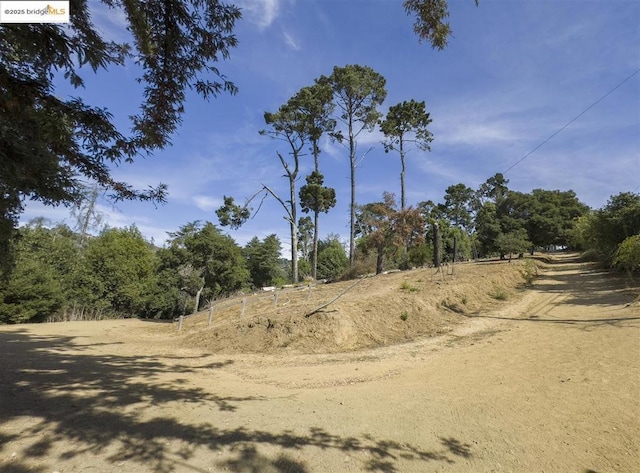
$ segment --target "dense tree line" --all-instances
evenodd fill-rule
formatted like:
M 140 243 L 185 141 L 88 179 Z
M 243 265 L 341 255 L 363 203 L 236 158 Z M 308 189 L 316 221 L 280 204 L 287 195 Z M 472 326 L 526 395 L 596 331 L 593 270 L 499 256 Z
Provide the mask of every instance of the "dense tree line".
M 360 243 L 365 254 L 373 247 L 377 254 L 376 273 L 383 269 L 383 260 L 387 258 L 387 267 L 406 267 L 432 263 L 437 266 L 444 261 L 468 260 L 473 258 L 497 256 L 510 259 L 514 255 L 537 249 L 566 248 L 578 248 L 574 238 L 576 226 L 589 214 L 589 208 L 579 200 L 573 191 L 535 189 L 528 194 L 508 189 L 508 180 L 498 172 L 475 190 L 461 183 L 447 187 L 441 203 L 429 201 L 419 202 L 415 208 L 397 209 L 392 195 L 385 193 L 384 202 L 362 205 L 359 216 Z
M 255 236 L 243 248 L 210 222 L 191 222 L 170 233 L 170 239 L 164 247 L 158 248 L 147 241 L 136 227 L 122 228 L 107 228 L 83 242 L 83 235 L 62 224 L 49 226 L 40 218 L 18 229 L 15 267 L 0 289 L 0 323 L 16 323 L 32 321 L 89 319 L 119 317 L 170 318 L 203 308 L 210 301 L 265 286 L 281 286 L 289 280 L 286 261 L 281 258 L 281 245 L 277 235 L 270 235 L 261 240 Z M 319 277 L 334 278 L 343 272 L 347 264 L 347 257 L 343 246 L 335 236 L 329 236 L 318 244 Z
M 577 221 L 575 226 L 569 233 L 569 239 L 572 245 L 578 249 L 584 250 L 587 255 L 604 262 L 609 265 L 625 271 L 640 271 L 640 194 L 625 192 L 611 197 L 608 202 L 603 208 L 581 216 Z
M 159 249 L 146 240 L 137 228 L 106 228 L 93 237 L 62 225 L 47 226 L 41 218 L 18 229 L 15 268 L 0 289 L 0 323 L 115 317 L 170 318 L 202 309 L 210 301 L 267 286 L 282 286 L 291 279 L 290 262 L 281 257 L 282 248 L 277 235 L 251 239 L 243 248 L 211 222 L 189 222 L 170 234 L 168 242 Z M 381 201 L 358 206 L 356 216 L 356 265 L 351 265 L 344 245 L 336 234 L 317 241 L 317 279 L 333 279 L 395 268 L 404 268 L 484 257 L 510 257 L 515 254 L 538 249 L 567 248 L 581 250 L 622 270 L 640 271 L 640 194 L 624 193 L 613 196 L 604 208 L 593 211 L 579 201 L 572 191 L 534 189 L 529 194 L 508 190 L 508 181 L 498 173 L 474 191 L 463 184 L 450 185 L 439 204 L 428 201 L 403 208 L 397 205 L 394 194 L 386 193 Z M 297 229 L 301 245 L 298 257 L 302 276 L 310 278 L 313 241 L 313 221 L 308 217 L 299 220 Z

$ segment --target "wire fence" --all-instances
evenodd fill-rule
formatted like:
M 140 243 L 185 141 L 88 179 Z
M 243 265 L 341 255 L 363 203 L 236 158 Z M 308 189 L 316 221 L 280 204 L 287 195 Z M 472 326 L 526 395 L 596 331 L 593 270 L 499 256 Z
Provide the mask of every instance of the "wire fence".
M 269 307 L 275 309 L 279 306 L 287 306 L 292 301 L 286 297 L 296 294 L 297 295 L 303 295 L 307 301 L 311 300 L 312 291 L 319 286 L 324 284 L 324 281 L 319 281 L 303 286 L 290 288 L 276 289 L 265 294 L 256 294 L 237 296 L 220 300 L 212 301 L 207 310 L 181 316 L 173 320 L 177 323 L 178 332 L 182 330 L 184 321 L 194 316 L 208 314 L 207 326 L 211 326 L 213 322 L 215 314 L 237 306 L 238 314 L 240 318 L 244 317 L 249 309 L 253 306 L 265 301 L 270 301 L 269 304 L 261 304 L 263 310 Z

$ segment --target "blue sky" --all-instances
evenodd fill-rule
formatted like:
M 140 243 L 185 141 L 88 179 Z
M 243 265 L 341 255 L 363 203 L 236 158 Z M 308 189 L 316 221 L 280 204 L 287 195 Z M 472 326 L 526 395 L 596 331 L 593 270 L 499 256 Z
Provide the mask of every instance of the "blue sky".
M 214 212 L 227 194 L 242 202 L 265 183 L 286 197 L 287 183 L 275 151 L 287 152 L 280 143 L 260 135 L 265 110 L 274 112 L 297 91 L 337 65 L 358 64 L 369 66 L 386 77 L 388 96 L 380 111 L 405 100 L 424 100 L 433 121 L 430 128 L 434 136 L 431 152 L 411 151 L 408 157 L 407 194 L 409 205 L 425 200 L 442 201 L 446 187 L 461 182 L 475 189 L 493 174 L 506 170 L 622 82 L 629 79 L 506 174 L 511 189 L 528 193 L 534 188 L 574 190 L 582 201 L 596 209 L 605 204 L 610 195 L 639 189 L 640 176 L 640 3 L 636 0 L 482 0 L 477 8 L 472 0 L 452 0 L 450 19 L 454 35 L 445 51 L 434 51 L 427 43 L 419 44 L 400 0 L 238 0 L 245 14 L 235 30 L 240 44 L 218 68 L 241 89 L 236 96 L 223 95 L 208 102 L 190 94 L 182 126 L 173 138 L 173 146 L 148 158 L 114 169 L 114 176 L 142 188 L 163 182 L 169 185 L 169 202 L 156 208 L 149 203 L 101 203 L 99 209 L 111 227 L 136 224 L 143 234 L 161 245 L 168 233 L 193 220 L 218 222 Z M 86 88 L 74 91 L 61 86 L 59 95 L 79 95 L 92 104 L 107 107 L 123 130 L 140 100 L 140 88 L 134 81 L 139 71 L 132 64 L 95 75 L 86 70 Z M 359 156 L 370 150 L 357 170 L 357 202 L 362 204 L 380 199 L 384 191 L 400 193 L 400 163 L 397 154 L 384 154 L 379 130 L 359 137 Z M 325 141 L 320 164 L 326 184 L 337 189 L 338 206 L 321 218 L 321 237 L 334 232 L 348 239 L 349 174 L 348 149 Z M 279 235 L 286 255 L 289 238 L 283 211 L 273 199 L 266 200 L 258 215 L 236 231 L 228 231 L 242 245 L 253 236 Z M 106 36 L 120 40 L 127 39 L 122 16 L 93 2 L 95 22 Z M 28 204 L 22 221 L 41 216 L 73 225 L 67 209 Z M 303 158 L 300 186 L 312 166 L 311 156 Z

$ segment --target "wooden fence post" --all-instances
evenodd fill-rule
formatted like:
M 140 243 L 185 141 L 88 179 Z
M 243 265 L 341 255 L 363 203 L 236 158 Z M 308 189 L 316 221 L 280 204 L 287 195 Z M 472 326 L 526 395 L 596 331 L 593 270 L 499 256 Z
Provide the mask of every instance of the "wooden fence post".
M 180 331 L 182 330 L 182 326 L 184 317 L 182 314 L 179 318 L 178 331 Z
M 213 318 L 215 304 L 211 304 L 209 311 L 208 322 L 208 326 L 210 326 L 212 322 Z
M 311 285 L 309 284 L 308 288 L 307 297 L 307 301 L 309 301 L 311 296 Z
M 242 300 L 241 317 L 243 317 L 245 312 L 246 304 L 246 298 L 243 298 Z
M 276 291 L 274 294 L 274 307 L 277 307 L 278 296 L 278 292 Z

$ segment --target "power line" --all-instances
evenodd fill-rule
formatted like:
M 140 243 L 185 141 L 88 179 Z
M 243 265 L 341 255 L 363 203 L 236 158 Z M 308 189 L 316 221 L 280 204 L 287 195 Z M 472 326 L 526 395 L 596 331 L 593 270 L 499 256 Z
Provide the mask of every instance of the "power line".
M 505 174 L 527 158 L 544 145 L 560 133 L 570 125 L 611 94 L 634 76 L 640 72 L 640 69 L 637 69 L 605 94 L 581 112 L 532 150 L 526 154 L 503 172 Z

